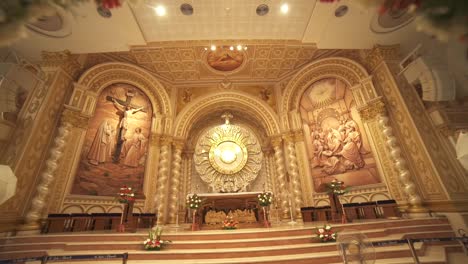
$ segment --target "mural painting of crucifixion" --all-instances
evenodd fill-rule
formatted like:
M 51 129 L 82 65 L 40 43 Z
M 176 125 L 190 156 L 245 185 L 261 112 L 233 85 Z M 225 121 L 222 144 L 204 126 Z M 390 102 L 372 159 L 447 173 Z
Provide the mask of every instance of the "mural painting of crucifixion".
M 113 84 L 103 90 L 99 96 L 94 115 L 90 120 L 84 143 L 78 168 L 72 190 L 72 194 L 108 196 L 114 196 L 122 185 L 132 186 L 138 193 L 142 191 L 149 135 L 151 126 L 152 110 L 148 97 L 140 90 L 132 85 L 124 84 Z

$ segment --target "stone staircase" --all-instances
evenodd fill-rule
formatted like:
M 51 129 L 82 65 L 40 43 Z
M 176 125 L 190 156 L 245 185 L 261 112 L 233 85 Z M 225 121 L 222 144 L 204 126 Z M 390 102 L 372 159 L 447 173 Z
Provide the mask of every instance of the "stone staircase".
M 283 225 L 262 229 L 258 228 L 230 230 L 184 231 L 166 228 L 162 239 L 174 241 L 162 251 L 143 251 L 143 242 L 146 238 L 148 233 L 144 230 L 140 230 L 136 233 L 68 233 L 0 238 L 0 260 L 45 255 L 118 254 L 128 252 L 129 256 L 129 263 L 271 263 L 342 263 L 342 259 L 337 249 L 337 243 L 321 243 L 313 238 L 315 225 L 293 226 Z M 442 218 L 424 219 L 382 220 L 371 222 L 356 223 L 341 225 L 333 225 L 334 229 L 339 232 L 345 230 L 358 230 L 367 236 L 370 241 L 379 241 L 408 238 L 420 238 L 451 237 L 455 235 L 448 221 Z M 414 245 L 421 263 L 447 263 L 450 256 L 454 254 L 463 257 L 461 245 L 453 242 L 415 243 Z M 414 263 L 408 244 L 375 247 L 376 263 Z M 122 260 L 111 260 L 104 263 L 122 263 Z

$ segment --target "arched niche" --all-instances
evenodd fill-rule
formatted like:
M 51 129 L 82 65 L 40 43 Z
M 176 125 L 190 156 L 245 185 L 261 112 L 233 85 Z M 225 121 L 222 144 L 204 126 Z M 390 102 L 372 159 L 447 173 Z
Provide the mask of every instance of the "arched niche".
M 343 58 L 333 57 L 318 60 L 309 64 L 300 70 L 287 84 L 280 103 L 281 125 L 285 128 L 296 129 L 299 127 L 294 127 L 294 121 L 292 118 L 291 112 L 296 113 L 298 112 L 299 102 L 305 90 L 312 84 L 324 78 L 336 78 L 344 82 L 351 88 L 353 88 L 368 80 L 370 77 L 364 67 L 357 63 L 349 59 Z
M 163 86 L 158 79 L 147 71 L 137 66 L 126 63 L 121 63 L 111 62 L 109 63 L 104 63 L 94 66 L 81 75 L 80 79 L 75 84 L 72 96 L 68 105 L 79 110 L 84 114 L 90 116 L 94 113 L 96 103 L 96 99 L 102 90 L 112 84 L 121 83 L 132 85 L 138 88 L 146 94 L 150 100 L 155 113 L 168 117 L 173 117 L 173 110 L 170 103 L 170 98 Z
M 142 179 L 143 185 L 142 192 L 146 195 L 150 195 L 150 187 L 155 180 L 154 176 L 157 166 L 157 161 L 153 160 L 158 156 L 158 150 L 153 142 L 154 134 L 163 134 L 169 132 L 172 122 L 173 109 L 170 102 L 170 98 L 166 90 L 156 77 L 147 71 L 135 65 L 124 63 L 113 63 L 107 63 L 99 64 L 85 71 L 74 85 L 73 92 L 69 102 L 66 106 L 66 110 L 82 117 L 92 118 L 95 114 L 99 96 L 107 88 L 114 85 L 122 84 L 132 86 L 138 89 L 140 93 L 146 97 L 152 109 L 150 128 L 145 133 L 145 137 L 148 143 L 147 145 L 146 162 L 144 173 Z M 73 194 L 72 190 L 82 155 L 81 155 L 86 138 L 89 122 L 83 125 L 74 127 L 71 132 L 72 136 L 65 152 L 66 153 L 61 166 L 59 172 L 65 174 L 67 181 L 60 181 L 56 186 L 57 194 L 54 199 L 61 200 L 65 200 L 64 204 L 72 204 L 76 202 L 75 198 L 79 196 L 80 201 L 93 205 L 102 204 L 99 197 L 93 195 Z M 111 210 L 115 203 L 110 203 L 103 206 L 105 211 Z M 51 207 L 50 211 L 56 211 L 59 207 L 63 207 L 63 204 L 58 204 Z M 113 196 L 103 196 L 105 200 L 113 200 Z
M 193 125 L 197 123 L 200 119 L 216 109 L 232 110 L 248 114 L 253 118 L 258 121 L 258 123 L 266 132 L 268 136 L 277 135 L 280 133 L 280 128 L 277 116 L 271 107 L 264 102 L 244 93 L 231 91 L 232 92 L 226 92 L 204 96 L 196 99 L 186 106 L 176 118 L 173 133 L 176 138 L 187 138 L 188 135 Z

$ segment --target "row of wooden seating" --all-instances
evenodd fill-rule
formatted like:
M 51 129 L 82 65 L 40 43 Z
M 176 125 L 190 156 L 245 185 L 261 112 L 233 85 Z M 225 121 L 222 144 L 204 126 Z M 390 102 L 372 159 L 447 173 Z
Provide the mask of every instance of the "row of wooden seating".
M 120 224 L 121 218 L 121 213 L 94 213 L 90 214 L 49 214 L 45 225 L 43 229 L 43 233 L 70 232 L 92 231 L 105 230 L 116 230 Z M 130 228 L 151 228 L 156 221 L 156 215 L 153 213 L 134 213 Z
M 379 201 L 360 203 L 351 203 L 343 204 L 343 208 L 345 212 L 348 222 L 351 222 L 355 220 L 366 219 L 388 218 L 395 217 L 401 217 L 401 213 L 399 211 L 395 200 L 382 200 L 384 201 Z M 331 221 L 332 217 L 331 206 L 323 206 L 321 207 L 305 207 L 301 208 L 303 219 L 304 222 L 323 221 Z

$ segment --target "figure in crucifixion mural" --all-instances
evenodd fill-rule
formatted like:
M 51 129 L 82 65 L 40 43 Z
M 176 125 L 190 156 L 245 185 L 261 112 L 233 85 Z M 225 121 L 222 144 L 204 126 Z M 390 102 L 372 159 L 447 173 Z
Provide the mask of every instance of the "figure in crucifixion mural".
M 72 189 L 72 194 L 114 196 L 122 185 L 131 186 L 138 193 L 142 191 L 147 153 L 148 139 L 151 131 L 152 113 L 151 102 L 143 92 L 133 85 L 118 83 L 104 88 L 98 97 L 94 114 L 90 121 L 83 144 L 81 156 Z
M 118 129 L 117 143 L 113 159 L 114 162 L 119 162 L 121 155 L 122 148 L 125 141 L 127 140 L 126 135 L 129 125 L 129 117 L 134 114 L 140 111 L 146 113 L 143 106 L 139 107 L 131 104 L 131 100 L 135 95 L 134 91 L 128 91 L 126 94 L 126 101 L 119 100 L 109 95 L 106 99 L 112 101 L 116 109 L 120 110 L 119 111 L 120 120 Z

